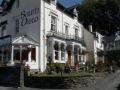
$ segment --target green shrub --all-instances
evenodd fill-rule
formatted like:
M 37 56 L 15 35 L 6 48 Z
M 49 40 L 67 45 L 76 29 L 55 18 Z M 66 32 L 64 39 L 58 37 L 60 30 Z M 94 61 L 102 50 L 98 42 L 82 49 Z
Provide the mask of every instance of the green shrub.
M 52 64 L 48 64 L 47 67 L 46 72 L 49 74 L 51 74 L 55 72 L 56 73 L 60 73 L 64 71 L 64 66 L 66 65 L 59 63 L 50 63 Z

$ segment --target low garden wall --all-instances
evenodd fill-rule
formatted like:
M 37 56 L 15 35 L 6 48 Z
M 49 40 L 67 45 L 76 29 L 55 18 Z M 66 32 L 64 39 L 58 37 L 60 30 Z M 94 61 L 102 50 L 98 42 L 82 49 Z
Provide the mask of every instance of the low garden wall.
M 19 79 L 20 75 L 20 67 L 11 66 L 9 67 L 0 67 L 0 85 L 3 86 L 11 86 L 15 87 L 19 86 L 20 77 Z
M 26 77 L 25 80 L 25 86 L 30 87 L 38 88 L 49 89 L 69 89 L 76 88 L 87 87 L 95 84 L 95 78 L 91 76 L 81 77 L 36 77 L 28 76 L 30 77 Z

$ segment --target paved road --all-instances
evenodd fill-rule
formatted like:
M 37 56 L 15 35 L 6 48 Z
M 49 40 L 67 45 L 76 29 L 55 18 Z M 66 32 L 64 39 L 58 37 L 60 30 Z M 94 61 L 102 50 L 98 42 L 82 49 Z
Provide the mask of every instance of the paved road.
M 97 80 L 97 81 L 95 85 L 96 86 L 94 86 L 87 88 L 83 88 L 79 90 L 120 90 L 120 72 L 115 72 L 117 73 L 114 73 L 105 78 L 101 79 L 102 80 Z
M 97 80 L 96 84 L 94 84 L 96 85 L 91 87 L 78 89 L 79 90 L 120 90 L 120 72 L 115 72 L 117 73 L 114 73 L 105 78 L 101 79 L 102 80 Z M 5 87 L 0 87 L 0 90 L 40 90 L 40 89 L 26 88 L 19 88 Z
M 44 90 L 42 89 L 29 88 L 23 87 L 25 88 L 19 88 L 7 87 L 0 87 L 0 90 Z

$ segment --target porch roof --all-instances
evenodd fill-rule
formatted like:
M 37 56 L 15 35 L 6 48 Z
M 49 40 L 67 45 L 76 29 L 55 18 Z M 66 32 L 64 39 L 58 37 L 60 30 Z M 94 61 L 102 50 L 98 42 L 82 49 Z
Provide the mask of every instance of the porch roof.
M 31 38 L 27 36 L 19 36 L 12 39 L 12 44 L 17 44 L 30 45 L 38 45 L 40 44 Z

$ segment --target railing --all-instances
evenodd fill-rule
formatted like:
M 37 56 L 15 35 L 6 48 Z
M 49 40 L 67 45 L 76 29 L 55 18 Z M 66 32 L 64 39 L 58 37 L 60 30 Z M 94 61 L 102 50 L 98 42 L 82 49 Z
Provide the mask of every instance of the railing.
M 83 46 L 87 46 L 86 45 L 83 39 L 78 36 L 72 35 L 67 35 L 63 33 L 54 31 L 50 31 L 49 33 L 48 31 L 47 37 L 54 37 L 65 40 L 69 41 L 73 41 L 81 43 Z

